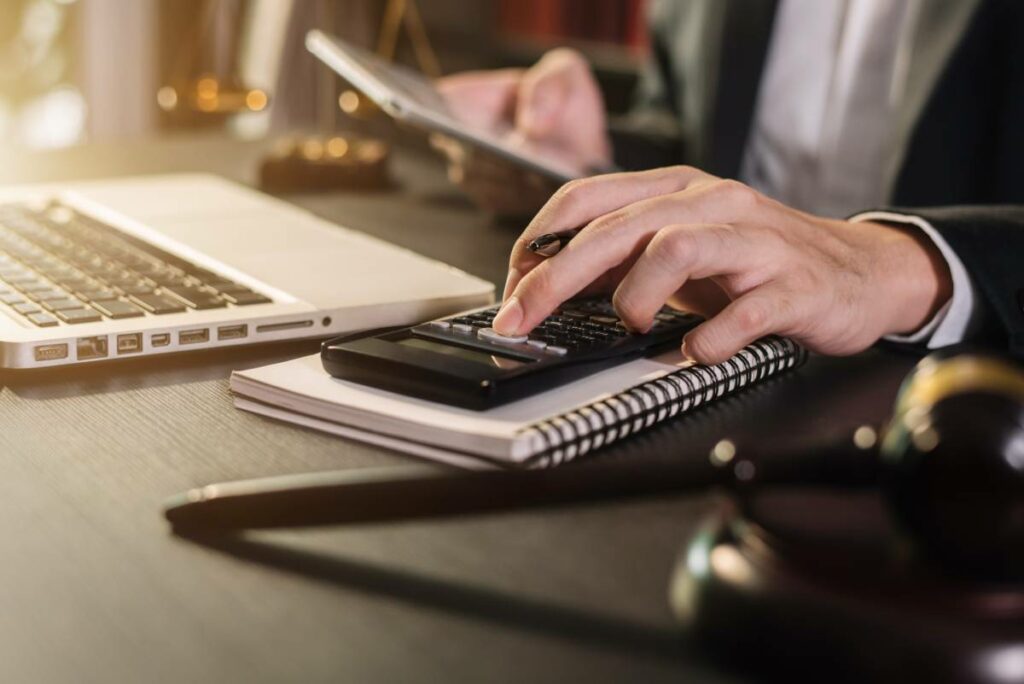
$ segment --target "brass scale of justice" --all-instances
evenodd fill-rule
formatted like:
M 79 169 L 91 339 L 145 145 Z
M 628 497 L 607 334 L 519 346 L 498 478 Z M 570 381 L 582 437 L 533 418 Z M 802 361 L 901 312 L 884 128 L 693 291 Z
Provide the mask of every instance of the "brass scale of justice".
M 333 132 L 328 117 L 323 117 L 320 126 L 322 133 L 317 135 L 290 135 L 279 139 L 261 163 L 260 182 L 262 189 L 273 192 L 319 191 L 339 188 L 378 189 L 389 185 L 390 147 L 381 140 Z M 168 83 L 157 90 L 157 103 L 163 111 L 201 117 L 221 117 L 265 111 L 272 97 L 266 90 L 246 85 L 236 73 L 222 75 L 193 69 L 188 59 L 199 52 L 198 46 L 205 39 L 214 40 L 214 18 L 222 0 L 206 0 L 191 33 L 179 54 Z M 432 79 L 441 76 L 440 64 L 427 34 L 416 0 L 387 0 L 376 46 L 376 54 L 390 61 L 394 59 L 401 32 L 404 27 L 419 68 Z M 369 119 L 377 115 L 378 109 L 374 103 L 353 89 L 343 88 L 337 99 L 337 105 L 344 114 L 356 119 Z

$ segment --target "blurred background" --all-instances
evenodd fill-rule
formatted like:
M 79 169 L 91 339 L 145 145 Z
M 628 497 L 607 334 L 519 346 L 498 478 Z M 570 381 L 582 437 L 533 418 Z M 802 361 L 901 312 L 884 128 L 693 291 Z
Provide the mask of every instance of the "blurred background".
M 350 130 L 380 132 L 386 124 L 302 47 L 304 35 L 310 28 L 321 28 L 434 76 L 469 69 L 532 64 L 547 48 L 570 44 L 585 53 L 593 64 L 612 113 L 627 108 L 646 44 L 643 19 L 645 0 L 285 0 L 0 0 L 0 146 L 24 148 L 59 148 L 84 143 L 172 135 L 179 131 L 221 130 L 235 137 L 256 138 L 296 131 L 327 133 Z

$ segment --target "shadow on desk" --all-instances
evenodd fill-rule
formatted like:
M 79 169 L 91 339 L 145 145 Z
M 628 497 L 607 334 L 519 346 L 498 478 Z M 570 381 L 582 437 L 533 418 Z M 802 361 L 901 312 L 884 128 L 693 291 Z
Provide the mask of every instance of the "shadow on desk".
M 679 632 L 645 625 L 614 617 L 544 602 L 497 590 L 439 579 L 363 561 L 341 558 L 236 536 L 190 537 L 189 540 L 214 551 L 331 586 L 376 595 L 430 609 L 503 626 L 585 643 L 607 650 L 621 651 L 638 656 L 679 661 L 693 657 Z
M 405 570 L 319 552 L 299 549 L 259 536 L 192 536 L 187 539 L 212 551 L 337 588 L 371 594 L 438 611 L 644 657 L 682 662 L 695 655 L 679 631 L 533 599 L 502 591 L 430 577 Z M 822 438 L 822 420 L 828 421 L 828 432 L 866 421 L 878 421 L 890 410 L 892 398 L 902 376 L 915 359 L 881 352 L 874 353 L 847 360 L 816 357 L 802 369 L 665 426 L 606 449 L 600 456 L 563 467 L 577 468 L 617 459 L 626 462 L 673 458 L 707 458 L 709 446 L 724 436 L 739 437 L 741 441 L 772 441 L 772 453 L 803 441 Z

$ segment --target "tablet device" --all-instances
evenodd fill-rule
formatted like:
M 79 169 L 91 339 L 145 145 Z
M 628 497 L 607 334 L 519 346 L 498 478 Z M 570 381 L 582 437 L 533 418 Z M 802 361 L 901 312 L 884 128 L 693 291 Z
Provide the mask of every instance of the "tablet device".
M 501 158 L 560 183 L 592 174 L 593 170 L 581 168 L 551 150 L 531 148 L 516 139 L 511 127 L 500 130 L 479 127 L 460 120 L 450 111 L 443 96 L 426 77 L 410 69 L 387 62 L 373 54 L 320 31 L 312 30 L 306 36 L 307 49 L 355 88 L 359 90 L 393 118 L 429 132 L 436 132 L 484 149 Z

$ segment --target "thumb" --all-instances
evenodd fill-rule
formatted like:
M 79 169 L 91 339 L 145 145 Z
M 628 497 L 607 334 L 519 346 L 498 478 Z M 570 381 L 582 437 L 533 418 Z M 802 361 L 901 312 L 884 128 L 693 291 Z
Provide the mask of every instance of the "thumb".
M 474 72 L 466 72 L 438 79 L 435 83 L 437 89 L 454 115 L 465 123 L 486 128 L 493 127 L 497 121 L 507 120 L 511 117 L 523 74 L 521 69 L 505 69 L 496 71 Z
M 560 111 L 567 101 L 575 71 L 580 66 L 577 62 L 581 59 L 575 53 L 565 50 L 557 50 L 547 54 L 539 62 L 525 73 L 520 84 L 515 118 L 516 130 L 528 138 L 541 138 L 551 133 L 557 124 Z

